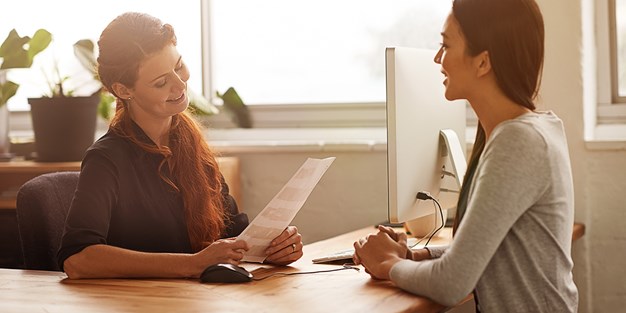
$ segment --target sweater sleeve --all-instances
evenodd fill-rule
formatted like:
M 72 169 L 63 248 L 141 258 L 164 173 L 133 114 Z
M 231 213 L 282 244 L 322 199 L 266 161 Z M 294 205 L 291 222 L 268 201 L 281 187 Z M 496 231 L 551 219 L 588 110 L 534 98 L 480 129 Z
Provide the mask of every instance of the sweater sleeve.
M 448 245 L 441 245 L 437 246 L 429 246 L 425 247 L 429 252 L 430 255 L 432 259 L 440 258 L 445 252 L 448 248 Z
M 473 290 L 485 269 L 501 243 L 518 218 L 537 201 L 547 188 L 549 176 L 545 158 L 547 147 L 544 139 L 534 128 L 514 123 L 501 127 L 497 134 L 495 130 L 482 155 L 470 191 L 467 211 L 451 245 L 439 258 L 416 262 L 405 260 L 397 263 L 390 271 L 391 280 L 399 287 L 412 293 L 428 297 L 441 304 L 449 306 L 455 305 Z

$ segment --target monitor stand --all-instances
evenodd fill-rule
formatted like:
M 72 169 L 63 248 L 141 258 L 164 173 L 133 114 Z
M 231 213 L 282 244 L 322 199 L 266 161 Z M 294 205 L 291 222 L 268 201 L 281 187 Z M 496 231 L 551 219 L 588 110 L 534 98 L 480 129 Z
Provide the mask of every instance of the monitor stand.
M 451 129 L 444 129 L 440 131 L 440 136 L 444 141 L 446 145 L 446 150 L 448 158 L 449 163 L 451 163 L 453 177 L 454 177 L 457 184 L 458 191 L 460 189 L 467 169 L 467 165 L 466 160 L 463 153 L 464 145 L 461 144 L 455 131 Z
M 423 237 L 434 236 L 442 224 L 445 225 L 448 209 L 455 205 L 458 197 L 467 168 L 466 160 L 463 153 L 464 145 L 461 144 L 455 131 L 451 129 L 440 130 L 441 150 L 441 157 L 445 158 L 444 164 L 442 168 L 442 179 L 439 191 L 438 200 L 444 210 L 440 213 L 426 215 L 406 222 L 405 226 L 411 235 L 419 238 Z M 447 183 L 446 176 L 454 178 L 452 184 Z

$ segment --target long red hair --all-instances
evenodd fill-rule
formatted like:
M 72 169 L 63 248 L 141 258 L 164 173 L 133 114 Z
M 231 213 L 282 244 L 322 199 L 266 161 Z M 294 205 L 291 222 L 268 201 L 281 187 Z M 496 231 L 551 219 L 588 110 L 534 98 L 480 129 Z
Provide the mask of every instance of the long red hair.
M 116 17 L 103 31 L 99 40 L 98 73 L 101 81 L 105 87 L 116 96 L 116 111 L 109 128 L 117 134 L 128 139 L 150 153 L 159 154 L 164 157 L 158 168 L 159 176 L 181 195 L 183 201 L 189 237 L 193 251 L 202 250 L 205 241 L 211 242 L 219 238 L 225 228 L 226 217 L 222 192 L 222 176 L 219 170 L 215 155 L 208 145 L 197 122 L 186 111 L 173 116 L 169 134 L 169 146 L 161 147 L 140 140 L 135 130 L 126 102 L 114 93 L 111 87 L 116 81 L 131 89 L 137 79 L 137 74 L 142 61 L 148 56 L 160 51 L 169 44 L 176 44 L 176 38 L 172 25 L 162 23 L 159 19 L 143 13 L 129 12 Z

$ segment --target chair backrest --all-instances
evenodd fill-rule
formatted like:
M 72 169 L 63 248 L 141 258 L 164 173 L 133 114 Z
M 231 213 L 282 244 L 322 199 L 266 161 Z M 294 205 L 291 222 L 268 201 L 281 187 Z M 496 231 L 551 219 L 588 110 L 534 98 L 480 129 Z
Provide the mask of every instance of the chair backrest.
M 56 259 L 56 255 L 60 244 L 66 218 L 69 209 L 78 183 L 79 171 L 47 173 L 31 179 L 21 186 L 17 195 L 17 221 L 24 261 L 25 269 L 48 270 L 60 271 Z

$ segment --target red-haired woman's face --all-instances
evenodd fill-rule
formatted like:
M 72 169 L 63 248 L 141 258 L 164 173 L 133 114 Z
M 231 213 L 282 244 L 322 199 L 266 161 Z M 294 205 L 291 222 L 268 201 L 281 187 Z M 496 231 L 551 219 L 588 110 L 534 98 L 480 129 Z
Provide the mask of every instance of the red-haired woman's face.
M 138 73 L 137 80 L 132 91 L 132 100 L 129 106 L 131 113 L 134 118 L 148 118 L 157 119 L 170 117 L 185 110 L 189 103 L 186 84 L 189 77 L 189 72 L 180 55 L 174 45 L 167 45 L 164 49 L 150 56 L 144 60 L 139 68 Z
M 462 34 L 459 24 L 452 14 L 449 14 L 443 26 L 441 47 L 434 58 L 434 62 L 441 65 L 441 71 L 445 77 L 443 83 L 446 87 L 445 94 L 447 100 L 467 99 L 472 87 L 472 81 L 476 78 L 472 69 L 472 58 L 466 52 L 466 41 Z

